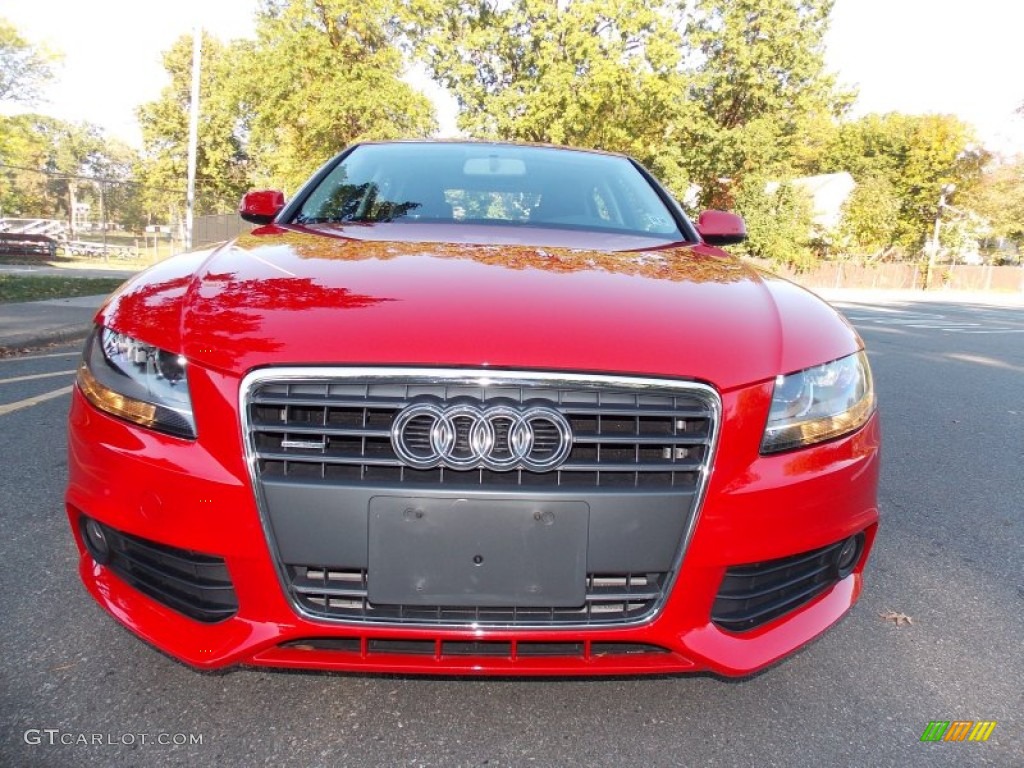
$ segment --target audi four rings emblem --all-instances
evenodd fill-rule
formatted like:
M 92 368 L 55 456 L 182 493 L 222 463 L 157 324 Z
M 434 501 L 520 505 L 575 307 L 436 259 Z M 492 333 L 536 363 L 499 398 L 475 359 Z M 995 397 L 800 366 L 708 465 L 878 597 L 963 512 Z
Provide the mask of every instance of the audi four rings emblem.
M 445 406 L 428 402 L 422 402 L 405 407 L 395 419 L 391 429 L 391 439 L 396 455 L 409 466 L 418 469 L 429 469 L 442 466 L 458 470 L 466 470 L 484 467 L 498 472 L 520 468 L 537 472 L 551 470 L 566 460 L 571 450 L 573 439 L 570 425 L 564 416 L 553 408 L 542 406 L 520 408 L 509 405 L 480 406 L 472 404 L 454 404 Z

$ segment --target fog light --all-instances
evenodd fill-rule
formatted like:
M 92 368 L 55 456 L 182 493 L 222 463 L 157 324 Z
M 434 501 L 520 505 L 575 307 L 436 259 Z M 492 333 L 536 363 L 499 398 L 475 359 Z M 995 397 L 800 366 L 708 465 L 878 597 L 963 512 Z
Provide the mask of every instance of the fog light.
M 864 535 L 861 533 L 847 539 L 839 550 L 834 563 L 834 571 L 837 578 L 842 579 L 848 576 L 853 571 L 860 559 L 864 543 Z
M 110 548 L 104 528 L 96 521 L 83 515 L 82 522 L 83 540 L 87 551 L 98 564 L 103 565 L 110 561 Z

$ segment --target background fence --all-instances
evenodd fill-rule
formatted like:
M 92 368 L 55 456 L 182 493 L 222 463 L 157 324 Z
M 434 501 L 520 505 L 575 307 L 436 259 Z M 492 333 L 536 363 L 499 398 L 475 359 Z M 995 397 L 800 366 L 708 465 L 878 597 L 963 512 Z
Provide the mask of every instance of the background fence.
M 901 289 L 905 290 L 924 289 L 926 266 L 914 264 L 893 264 L 863 265 L 839 262 L 828 262 L 801 273 L 785 270 L 772 270 L 800 284 L 810 288 Z M 965 265 L 950 265 L 942 264 L 934 267 L 930 288 L 935 289 L 1008 292 L 1024 292 L 1024 267 L 1017 266 Z
M 255 225 L 244 221 L 236 214 L 215 214 L 196 217 L 193 224 L 193 246 L 197 247 L 228 240 L 249 232 Z

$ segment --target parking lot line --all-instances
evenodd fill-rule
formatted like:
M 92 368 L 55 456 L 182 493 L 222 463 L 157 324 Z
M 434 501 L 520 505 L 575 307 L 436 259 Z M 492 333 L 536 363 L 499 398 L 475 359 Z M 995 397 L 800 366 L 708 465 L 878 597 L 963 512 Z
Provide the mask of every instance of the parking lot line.
M 29 381 L 68 375 L 74 374 L 76 372 L 75 368 L 70 370 L 51 372 L 13 377 L 4 379 L 0 379 L 1 384 Z
M 0 357 L 0 363 L 7 362 L 19 362 L 31 360 L 36 360 L 53 358 L 74 357 L 82 356 L 80 351 L 71 351 L 73 352 L 55 353 L 29 356 L 13 355 L 6 357 Z
M 68 386 L 19 401 L 0 406 L 0 417 L 16 411 L 39 404 L 46 401 L 68 394 L 72 391 L 73 385 Z

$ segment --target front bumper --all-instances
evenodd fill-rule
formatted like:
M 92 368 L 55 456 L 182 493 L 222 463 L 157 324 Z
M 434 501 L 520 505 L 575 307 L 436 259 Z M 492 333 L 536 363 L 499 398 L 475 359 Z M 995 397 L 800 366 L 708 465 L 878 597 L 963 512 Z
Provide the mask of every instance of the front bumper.
M 195 444 L 139 429 L 97 412 L 75 390 L 70 419 L 67 512 L 81 553 L 80 574 L 92 596 L 117 619 L 147 641 L 190 665 L 205 669 L 247 665 L 376 672 L 476 675 L 564 675 L 649 674 L 706 670 L 728 676 L 747 675 L 777 661 L 826 630 L 850 608 L 862 589 L 862 572 L 877 530 L 878 416 L 851 436 L 809 449 L 767 458 L 757 454 L 763 420 L 741 415 L 766 413 L 771 386 L 760 385 L 722 395 L 723 416 L 718 455 L 692 540 L 665 604 L 654 619 L 639 626 L 536 629 L 417 627 L 341 623 L 300 616 L 286 599 L 267 544 L 244 461 L 241 435 L 222 426 L 237 423 L 237 379 L 205 371 L 191 382 L 200 438 Z M 108 567 L 97 565 L 85 549 L 80 526 L 83 513 L 125 534 L 224 559 L 237 597 L 238 612 L 222 622 L 206 623 L 188 618 L 135 589 Z M 787 614 L 744 633 L 725 631 L 711 621 L 712 608 L 728 567 L 783 558 L 832 544 L 863 531 L 865 546 L 854 572 Z

